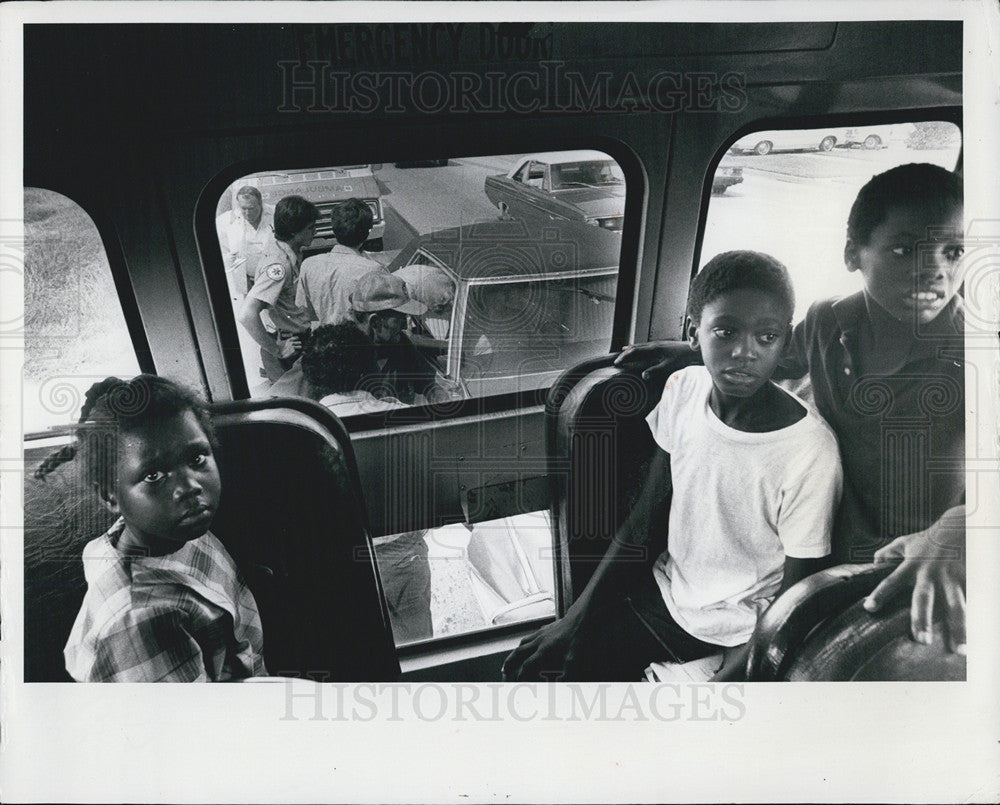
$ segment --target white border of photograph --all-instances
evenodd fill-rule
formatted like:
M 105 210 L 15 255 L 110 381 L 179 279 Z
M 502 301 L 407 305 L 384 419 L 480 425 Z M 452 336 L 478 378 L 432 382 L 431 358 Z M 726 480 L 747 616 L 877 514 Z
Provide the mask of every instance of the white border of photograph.
M 997 801 L 1000 796 L 1000 661 L 997 438 L 997 350 L 973 353 L 968 377 L 990 378 L 989 385 L 967 389 L 980 429 L 968 434 L 970 490 L 979 490 L 979 504 L 970 518 L 968 548 L 969 651 L 967 683 L 752 684 L 731 686 L 425 684 L 322 686 L 284 684 L 197 686 L 22 684 L 21 679 L 21 515 L 20 353 L 9 348 L 0 350 L 2 497 L 2 729 L 0 787 L 4 801 L 376 802 L 759 801 Z M 997 53 L 1000 49 L 996 3 L 984 2 L 663 3 L 579 4 L 239 3 L 11 3 L 0 6 L 2 105 L 0 245 L 4 250 L 0 322 L 17 321 L 22 291 L 15 266 L 21 214 L 21 24 L 28 22 L 163 21 L 200 23 L 386 20 L 444 18 L 455 20 L 686 21 L 930 18 L 965 19 L 965 149 L 967 217 L 1000 266 L 1000 187 Z M 996 315 L 996 286 L 992 296 L 973 302 Z

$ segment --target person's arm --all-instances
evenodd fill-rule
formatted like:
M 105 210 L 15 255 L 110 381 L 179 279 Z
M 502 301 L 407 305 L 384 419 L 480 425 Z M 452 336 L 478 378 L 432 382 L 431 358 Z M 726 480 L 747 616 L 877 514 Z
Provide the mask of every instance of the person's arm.
M 216 230 L 224 265 L 227 271 L 231 268 L 232 260 L 232 254 L 230 250 L 228 239 L 228 231 L 229 220 L 231 213 L 226 212 L 216 218 Z
M 585 589 L 569 609 L 565 616 L 525 639 L 505 660 L 502 671 L 504 680 L 536 679 L 554 679 L 563 674 L 572 674 L 578 641 L 587 640 L 586 627 L 589 617 L 602 606 L 608 593 L 617 589 L 621 580 L 635 573 L 639 562 L 646 568 L 652 565 L 666 546 L 667 523 L 663 515 L 668 509 L 672 491 L 669 454 L 657 447 L 641 497 L 617 533 Z
M 309 317 L 310 322 L 318 322 L 318 315 L 313 306 L 309 289 L 309 271 L 306 267 L 313 258 L 311 257 L 303 261 L 296 287 L 295 304 L 300 308 L 304 309 Z
M 658 371 L 665 370 L 676 361 L 676 356 L 669 347 L 675 342 L 663 341 L 654 341 L 643 344 L 626 346 L 615 359 L 614 365 L 625 368 L 647 366 L 642 373 L 642 379 L 647 380 Z M 651 360 L 656 362 L 650 365 Z
M 934 603 L 942 599 L 950 650 L 959 654 L 966 653 L 965 578 L 965 504 L 948 510 L 927 529 L 899 537 L 875 553 L 876 563 L 898 562 L 899 566 L 875 588 L 864 602 L 865 610 L 877 613 L 888 600 L 912 587 L 911 610 L 911 628 L 915 641 L 932 644 Z
M 247 279 L 244 268 L 246 260 L 234 250 L 230 248 L 229 234 L 231 213 L 226 213 L 218 218 L 216 222 L 221 254 L 223 259 L 224 267 L 231 298 L 235 301 L 241 299 L 246 296 L 248 290 L 247 285 Z
M 806 558 L 786 557 L 784 561 L 782 583 L 772 603 L 797 582 L 828 567 L 830 556 L 816 558 Z M 723 665 L 709 681 L 715 682 L 746 681 L 746 667 L 750 641 L 725 651 Z
M 247 285 L 247 276 L 245 272 L 239 269 L 243 266 L 243 260 L 241 262 L 227 269 L 227 281 L 231 291 L 231 295 L 234 300 L 241 299 L 246 296 L 248 290 Z
M 239 315 L 239 321 L 258 345 L 268 353 L 282 359 L 291 357 L 300 348 L 301 342 L 299 338 L 292 338 L 280 343 L 266 330 L 260 317 L 260 313 L 265 309 L 266 305 L 263 301 L 249 294 L 245 299 Z
M 429 403 L 446 402 L 449 398 L 437 385 L 437 373 L 436 368 L 413 343 L 408 334 L 403 336 L 409 345 L 407 352 L 408 373 L 404 379 L 412 382 L 415 395 L 422 397 L 424 402 Z M 423 404 L 418 401 L 414 404 Z

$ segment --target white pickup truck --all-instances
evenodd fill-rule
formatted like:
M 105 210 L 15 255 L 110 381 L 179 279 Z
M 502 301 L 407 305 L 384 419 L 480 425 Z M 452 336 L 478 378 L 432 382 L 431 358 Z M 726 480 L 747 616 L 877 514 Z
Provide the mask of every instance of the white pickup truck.
M 242 186 L 251 185 L 259 189 L 266 207 L 273 208 L 281 198 L 292 195 L 299 195 L 314 203 L 320 211 L 315 238 L 307 249 L 314 250 L 331 248 L 336 242 L 330 224 L 330 210 L 337 203 L 356 196 L 372 209 L 374 223 L 365 247 L 372 251 L 381 251 L 386 226 L 380 189 L 373 172 L 382 166 L 364 164 L 303 170 L 265 171 L 249 175 L 233 184 L 231 190 L 233 205 L 236 205 L 236 194 Z

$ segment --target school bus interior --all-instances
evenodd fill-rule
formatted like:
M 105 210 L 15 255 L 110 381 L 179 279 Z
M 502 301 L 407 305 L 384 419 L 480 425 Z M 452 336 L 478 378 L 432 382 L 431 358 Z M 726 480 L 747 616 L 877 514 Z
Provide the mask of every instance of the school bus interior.
M 302 649 L 327 627 L 325 644 L 372 661 L 345 670 L 342 678 L 403 679 L 498 680 L 501 659 L 523 636 L 565 611 L 588 577 L 625 509 L 646 455 L 641 416 L 656 400 L 655 382 L 612 367 L 612 356 L 628 343 L 675 340 L 678 366 L 695 359 L 684 337 L 684 312 L 690 278 L 713 254 L 735 247 L 772 251 L 792 269 L 803 314 L 810 300 L 843 292 L 843 223 L 856 188 L 889 164 L 934 160 L 953 170 L 961 165 L 962 27 L 957 21 L 719 24 L 581 24 L 177 25 L 30 25 L 25 28 L 24 178 L 27 232 L 25 426 L 26 468 L 69 439 L 83 388 L 104 375 L 155 372 L 199 389 L 213 404 L 233 463 L 223 469 L 227 496 L 240 489 L 250 510 L 230 499 L 217 527 L 234 540 L 246 523 L 267 521 L 270 539 L 287 539 L 272 512 L 293 513 L 302 537 L 276 553 L 252 541 L 232 550 L 262 568 L 265 627 L 296 672 L 326 668 L 334 661 Z M 577 244 L 608 238 L 615 265 L 584 278 L 561 275 L 541 294 L 562 312 L 554 324 L 522 315 L 536 344 L 573 329 L 565 340 L 588 351 L 544 352 L 544 381 L 518 383 L 518 361 L 502 366 L 508 384 L 430 404 L 336 419 L 315 403 L 253 400 L 261 383 L 231 295 L 216 224 L 222 200 L 243 177 L 266 171 L 369 165 L 385 211 L 384 250 L 405 249 L 417 236 L 502 218 L 483 191 L 485 176 L 506 172 L 514 157 L 580 149 L 598 150 L 616 163 L 625 179 L 622 231 L 592 232 L 585 200 L 555 199 L 544 212 L 572 267 L 587 267 Z M 381 537 L 425 531 L 431 565 L 433 633 L 392 643 L 382 582 L 377 569 Z M 43 528 L 85 529 L 95 537 L 106 524 L 98 507 L 66 517 L 60 501 L 82 492 L 70 482 L 25 480 L 26 544 Z M 67 624 L 44 617 L 46 590 L 80 595 L 80 578 L 31 589 L 37 564 L 59 573 L 79 558 L 53 553 L 27 560 L 25 654 L 46 639 L 50 658 Z M 729 152 L 748 133 L 863 129 L 861 141 L 800 138 L 796 146 Z M 293 586 L 296 607 L 313 610 L 309 630 L 294 631 L 295 614 L 269 614 Z M 310 561 L 319 554 L 332 574 L 328 590 Z M 28 661 L 26 681 L 59 678 Z M 477 301 L 503 319 L 500 300 Z M 456 302 L 472 293 L 456 280 Z M 472 363 L 487 353 L 468 343 Z

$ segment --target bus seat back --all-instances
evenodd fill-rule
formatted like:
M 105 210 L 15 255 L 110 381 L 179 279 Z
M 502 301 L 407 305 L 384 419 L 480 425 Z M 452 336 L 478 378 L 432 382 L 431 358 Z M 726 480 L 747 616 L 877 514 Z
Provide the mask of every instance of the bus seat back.
M 28 465 L 24 482 L 24 681 L 29 682 L 72 682 L 65 668 L 63 651 L 82 603 L 86 587 L 82 559 L 83 545 L 109 529 L 115 518 L 84 480 L 78 462 L 73 461 L 60 466 L 43 480 L 34 478 L 29 472 L 35 467 Z
M 660 399 L 666 377 L 675 370 L 698 361 L 700 356 L 685 342 L 675 342 L 664 347 L 669 364 L 642 380 L 643 365 L 624 369 L 613 366 L 615 355 L 602 356 L 579 364 L 560 375 L 547 396 L 545 417 L 547 465 L 550 482 L 553 546 L 556 562 L 556 585 L 559 614 L 563 614 L 587 584 L 613 536 L 640 495 L 655 447 L 645 418 Z
M 223 480 L 223 496 L 213 529 L 240 566 L 258 602 L 263 625 L 265 662 L 270 674 L 308 677 L 321 681 L 393 681 L 399 673 L 384 597 L 379 583 L 355 459 L 346 429 L 326 408 L 307 400 L 272 400 L 223 404 L 216 407 L 215 420 L 220 446 L 218 458 Z

